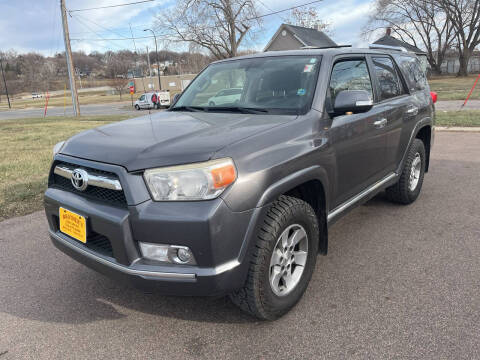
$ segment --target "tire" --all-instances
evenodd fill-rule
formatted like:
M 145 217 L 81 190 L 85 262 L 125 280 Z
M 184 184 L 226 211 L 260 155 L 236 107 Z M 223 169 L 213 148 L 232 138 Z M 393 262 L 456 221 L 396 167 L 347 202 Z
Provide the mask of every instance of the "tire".
M 210 101 L 209 104 L 210 107 L 214 107 L 215 105 L 216 104 L 212 101 Z
M 407 157 L 401 174 L 398 182 L 392 186 L 386 189 L 388 199 L 393 202 L 406 205 L 414 202 L 419 195 L 422 187 L 424 177 L 426 160 L 425 147 L 423 143 L 420 139 L 414 139 L 414 140 L 408 151 Z
M 135 107 L 136 110 L 140 110 L 140 108 L 138 104 L 136 104 Z
M 244 287 L 230 295 L 231 300 L 244 311 L 262 320 L 274 320 L 288 312 L 300 300 L 308 285 L 315 267 L 319 241 L 319 228 L 316 214 L 310 205 L 299 199 L 286 196 L 282 196 L 272 204 L 257 235 L 256 242 L 251 258 L 246 282 Z M 288 250 L 279 256 L 280 248 L 284 248 L 282 242 L 283 234 L 287 234 L 285 238 L 290 245 Z M 302 228 L 307 238 L 298 236 L 299 240 L 293 249 L 288 239 L 294 239 L 297 233 L 302 234 Z M 291 274 L 287 283 L 279 274 L 288 269 Z M 278 262 L 285 265 L 271 265 L 277 263 L 275 259 L 284 259 Z M 303 267 L 294 263 L 298 260 L 299 264 L 303 262 Z M 285 262 L 288 257 L 291 263 Z M 288 283 L 294 286 L 288 287 Z M 301 254 L 306 250 L 306 254 Z

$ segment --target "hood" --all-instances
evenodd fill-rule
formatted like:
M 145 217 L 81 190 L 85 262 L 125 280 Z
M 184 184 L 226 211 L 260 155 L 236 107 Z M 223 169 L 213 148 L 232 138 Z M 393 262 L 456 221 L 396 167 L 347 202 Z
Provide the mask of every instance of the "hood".
M 85 159 L 124 166 L 129 171 L 141 170 L 146 168 L 159 167 L 205 161 L 211 159 L 215 152 L 228 145 L 295 119 L 297 115 L 270 115 L 188 112 L 172 112 L 166 111 L 103 126 L 80 133 L 69 139 L 61 150 L 62 154 L 68 155 Z

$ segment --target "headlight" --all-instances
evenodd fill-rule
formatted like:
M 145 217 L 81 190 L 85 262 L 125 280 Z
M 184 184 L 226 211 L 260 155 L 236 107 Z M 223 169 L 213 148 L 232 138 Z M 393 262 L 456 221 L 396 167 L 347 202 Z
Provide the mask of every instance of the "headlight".
M 152 196 L 155 201 L 173 201 L 206 200 L 216 198 L 231 184 L 236 180 L 237 174 L 233 161 L 229 158 L 225 158 L 201 163 L 153 169 L 149 169 L 144 172 L 144 178 Z
M 65 141 L 62 141 L 54 145 L 53 150 L 53 157 L 58 153 L 60 152 L 65 143 Z

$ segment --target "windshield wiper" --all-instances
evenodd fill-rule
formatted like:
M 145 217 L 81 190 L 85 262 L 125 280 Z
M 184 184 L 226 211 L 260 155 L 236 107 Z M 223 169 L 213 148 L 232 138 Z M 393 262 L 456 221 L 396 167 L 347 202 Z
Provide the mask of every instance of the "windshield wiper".
M 207 111 L 212 112 L 216 111 L 227 112 L 234 112 L 243 113 L 254 114 L 269 113 L 268 109 L 261 108 L 241 107 L 237 106 L 231 107 L 226 107 L 216 106 L 214 107 L 210 107 L 206 109 Z
M 177 106 L 179 107 L 175 107 L 168 110 L 173 111 L 181 111 L 198 112 L 204 112 L 208 110 L 204 107 L 194 106 Z

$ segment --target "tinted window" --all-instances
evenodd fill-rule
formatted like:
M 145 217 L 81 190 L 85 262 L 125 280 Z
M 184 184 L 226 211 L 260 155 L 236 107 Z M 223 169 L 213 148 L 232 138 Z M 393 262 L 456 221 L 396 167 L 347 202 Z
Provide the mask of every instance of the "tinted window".
M 344 60 L 336 63 L 333 68 L 329 88 L 329 98 L 330 106 L 332 106 L 338 93 L 344 90 L 364 90 L 368 92 L 373 100 L 373 95 L 371 81 L 366 62 L 365 60 Z
M 145 95 L 142 95 L 139 100 L 142 101 L 145 99 Z
M 380 99 L 383 100 L 395 97 L 403 94 L 404 93 L 402 85 L 397 73 L 392 59 L 385 57 L 373 57 L 373 61 L 375 70 L 375 74 L 377 78 L 380 89 Z
M 421 63 L 417 58 L 410 56 L 397 56 L 396 59 L 407 81 L 410 91 L 423 90 L 429 87 L 428 85 L 425 72 L 422 69 Z

